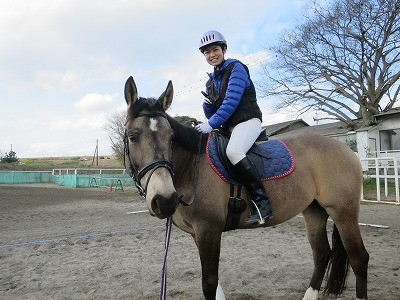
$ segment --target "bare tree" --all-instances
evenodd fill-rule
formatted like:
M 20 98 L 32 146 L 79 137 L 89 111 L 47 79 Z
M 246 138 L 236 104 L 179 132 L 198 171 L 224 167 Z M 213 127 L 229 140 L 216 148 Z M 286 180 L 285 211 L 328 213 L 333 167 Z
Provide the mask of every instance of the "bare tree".
M 109 117 L 108 122 L 105 126 L 105 128 L 108 133 L 111 143 L 111 147 L 114 155 L 122 162 L 124 158 L 124 137 L 125 129 L 124 127 L 126 119 L 126 110 L 121 112 L 116 112 Z
M 361 118 L 364 124 L 372 124 L 374 114 L 392 109 L 398 99 L 400 87 L 399 83 L 400 73 L 400 0 L 337 0 L 324 5 L 319 1 L 313 0 L 310 6 L 309 14 L 303 22 L 290 32 L 286 32 L 277 44 L 269 49 L 274 54 L 274 58 L 263 65 L 264 76 L 260 89 L 264 96 L 282 99 L 276 108 L 299 107 L 299 115 L 313 108 L 329 114 L 325 119 L 341 120 L 352 126 L 352 120 Z
M 111 143 L 111 147 L 114 155 L 123 163 L 124 157 L 124 141 L 125 127 L 124 127 L 126 119 L 126 110 L 121 112 L 116 112 L 108 118 L 108 122 L 105 126 L 105 129 L 108 133 Z M 193 126 L 193 124 L 201 123 L 197 119 L 187 116 L 175 116 L 174 119 L 183 124 L 187 126 Z

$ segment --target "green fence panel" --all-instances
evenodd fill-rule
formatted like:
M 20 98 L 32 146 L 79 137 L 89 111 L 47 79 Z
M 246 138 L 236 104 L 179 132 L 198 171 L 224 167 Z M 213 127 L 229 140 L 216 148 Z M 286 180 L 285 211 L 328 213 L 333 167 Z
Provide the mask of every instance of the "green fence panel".
M 127 174 L 73 174 L 53 175 L 52 172 L 21 171 L 0 171 L 0 184 L 16 184 L 39 183 L 52 183 L 63 186 L 74 188 L 87 188 L 92 186 L 91 184 L 93 180 L 99 183 L 100 186 L 104 187 L 112 185 L 115 185 L 118 178 L 124 187 L 134 185 L 131 177 Z
M 115 181 L 119 179 L 123 186 L 134 186 L 132 178 L 127 174 L 93 174 L 89 176 L 88 181 L 88 185 L 89 187 L 95 185 L 93 184 L 98 184 L 98 185 L 103 187 L 113 185 L 117 182 Z
M 75 188 L 102 187 L 106 187 L 111 185 L 115 185 L 116 180 L 119 179 L 124 187 L 129 186 L 133 186 L 133 179 L 126 174 L 65 174 L 63 175 L 54 175 L 53 182 L 58 185 L 70 187 Z
M 46 183 L 53 182 L 52 173 L 50 172 L 22 171 L 1 171 L 0 174 L 0 184 L 16 184 L 39 183 Z
M 66 174 L 64 175 L 54 176 L 53 182 L 61 186 L 64 186 L 74 188 L 78 187 L 77 184 L 77 176 L 79 175 L 71 174 Z

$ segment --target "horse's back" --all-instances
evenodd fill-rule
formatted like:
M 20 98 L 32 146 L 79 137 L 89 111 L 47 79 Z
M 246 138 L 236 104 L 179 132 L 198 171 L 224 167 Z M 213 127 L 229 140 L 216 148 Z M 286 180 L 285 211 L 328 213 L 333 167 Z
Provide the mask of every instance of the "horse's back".
M 347 145 L 332 138 L 323 136 L 318 134 L 309 133 L 288 138 L 283 140 L 291 150 L 296 163 L 296 168 L 304 174 L 300 175 L 306 180 L 311 180 L 315 188 L 315 198 L 323 206 L 329 206 L 338 202 L 337 199 L 342 199 L 357 205 L 361 195 L 362 171 L 361 165 L 359 159 Z
M 348 170 L 344 173 L 351 173 L 354 175 L 362 176 L 362 171 L 360 161 L 353 151 L 347 145 L 332 138 L 323 136 L 319 134 L 308 133 L 291 137 L 283 140 L 291 150 L 295 160 L 307 165 L 312 168 L 313 171 L 328 172 L 332 174 L 344 176 L 343 171 Z

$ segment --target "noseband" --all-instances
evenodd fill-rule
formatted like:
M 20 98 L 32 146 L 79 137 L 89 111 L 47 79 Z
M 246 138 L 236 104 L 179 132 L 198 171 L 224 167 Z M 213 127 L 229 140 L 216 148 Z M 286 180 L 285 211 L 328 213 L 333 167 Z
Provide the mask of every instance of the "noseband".
M 159 158 L 145 165 L 138 170 L 134 166 L 131 159 L 130 155 L 129 146 L 129 142 L 127 133 L 125 131 L 124 138 L 124 165 L 125 163 L 125 158 L 128 157 L 129 163 L 129 169 L 130 175 L 134 181 L 140 195 L 144 197 L 146 196 L 147 187 L 151 177 L 154 172 L 159 168 L 165 168 L 168 170 L 172 177 L 175 175 L 173 171 L 173 167 L 171 163 L 167 160 L 163 158 Z M 160 116 L 166 118 L 165 114 L 158 112 L 154 112 L 142 111 L 136 116 L 139 117 L 143 116 L 150 117 L 155 117 Z M 150 173 L 146 182 L 145 186 L 143 187 L 140 182 L 141 180 L 149 171 Z

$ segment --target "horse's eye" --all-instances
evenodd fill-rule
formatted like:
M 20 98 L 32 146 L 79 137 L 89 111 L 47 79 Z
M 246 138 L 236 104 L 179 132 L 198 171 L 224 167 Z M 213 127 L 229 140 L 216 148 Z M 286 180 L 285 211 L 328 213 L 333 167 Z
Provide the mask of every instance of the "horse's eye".
M 129 136 L 129 140 L 132 142 L 137 142 L 138 140 L 138 134 L 136 133 L 134 134 L 130 134 Z

